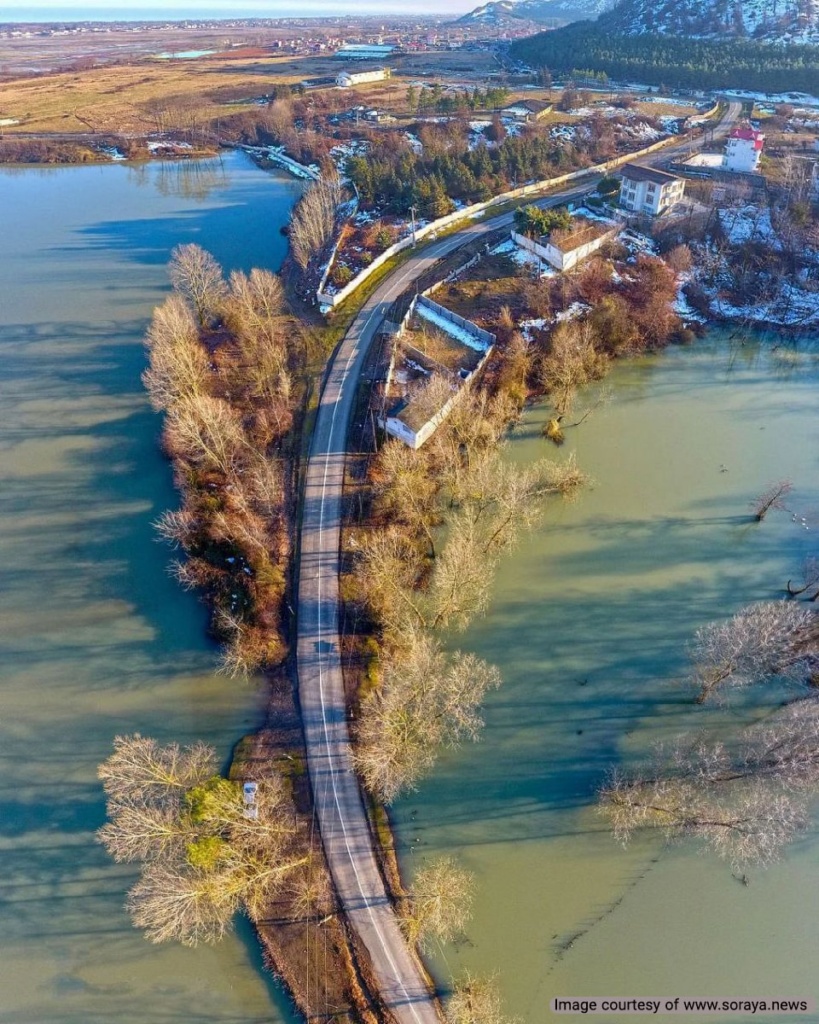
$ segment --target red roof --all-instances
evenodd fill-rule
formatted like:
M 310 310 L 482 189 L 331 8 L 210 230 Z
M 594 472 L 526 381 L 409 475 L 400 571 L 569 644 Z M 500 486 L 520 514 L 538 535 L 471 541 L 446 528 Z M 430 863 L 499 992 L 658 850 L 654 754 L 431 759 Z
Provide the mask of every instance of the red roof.
M 731 138 L 757 142 L 760 148 L 765 135 L 761 132 L 749 127 L 736 127 L 731 133 Z

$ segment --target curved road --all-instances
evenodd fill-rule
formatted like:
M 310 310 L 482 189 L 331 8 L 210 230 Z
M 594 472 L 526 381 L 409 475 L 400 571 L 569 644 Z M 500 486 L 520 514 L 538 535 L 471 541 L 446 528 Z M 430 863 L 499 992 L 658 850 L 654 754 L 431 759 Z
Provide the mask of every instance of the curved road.
M 354 321 L 334 356 L 320 400 L 306 475 L 299 568 L 297 661 L 299 693 L 314 803 L 326 855 L 342 908 L 369 954 L 381 996 L 398 1024 L 440 1024 L 439 1010 L 419 964 L 403 936 L 377 864 L 359 782 L 353 770 L 343 684 L 338 633 L 341 511 L 347 438 L 357 384 L 368 350 L 390 305 L 421 274 L 437 260 L 474 239 L 512 223 L 512 212 L 472 224 L 416 253 L 376 289 Z M 591 190 L 590 180 L 539 201 L 539 206 L 557 205 Z M 739 104 L 733 104 L 715 133 L 723 134 L 739 114 Z M 688 149 L 689 142 L 665 150 L 651 162 L 665 160 Z

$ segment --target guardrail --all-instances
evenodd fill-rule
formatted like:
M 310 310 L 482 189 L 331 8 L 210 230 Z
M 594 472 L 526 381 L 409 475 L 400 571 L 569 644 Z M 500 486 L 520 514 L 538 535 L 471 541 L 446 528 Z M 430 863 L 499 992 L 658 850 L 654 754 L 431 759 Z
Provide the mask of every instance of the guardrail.
M 670 136 L 639 150 L 619 156 L 605 162 L 552 178 L 541 180 L 498 195 L 487 201 L 469 206 L 429 223 L 415 232 L 415 239 L 420 240 L 430 237 L 460 221 L 476 217 L 511 200 L 527 197 L 592 174 L 605 174 L 624 164 L 657 151 L 672 143 L 681 141 L 679 136 Z M 319 290 L 316 297 L 321 307 L 332 308 L 340 304 L 367 280 L 371 274 L 394 256 L 415 244 L 413 237 L 409 236 L 384 251 L 340 290 L 332 294 Z M 718 105 L 706 115 L 712 116 Z

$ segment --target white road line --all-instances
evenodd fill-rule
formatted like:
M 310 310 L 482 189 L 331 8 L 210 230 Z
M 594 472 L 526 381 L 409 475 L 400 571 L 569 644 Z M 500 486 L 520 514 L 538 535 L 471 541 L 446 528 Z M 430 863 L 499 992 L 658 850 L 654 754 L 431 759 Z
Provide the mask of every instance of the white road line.
M 322 712 L 322 718 L 328 762 L 331 767 L 331 777 L 334 799 L 348 855 L 364 905 L 400 988 L 406 999 L 416 1021 L 422 1024 L 413 1000 L 403 983 L 400 971 L 392 956 L 368 898 L 364 891 L 356 860 L 353 855 L 337 789 L 336 776 L 330 745 L 324 688 L 322 640 L 322 576 L 319 570 L 318 579 L 318 644 L 319 690 Z M 346 364 L 335 401 L 327 441 L 329 448 L 333 439 L 337 414 L 343 389 L 352 362 L 359 351 L 355 344 Z M 323 551 L 323 524 L 330 451 L 324 453 L 325 462 L 319 520 L 319 552 Z M 377 302 L 359 335 L 359 340 L 363 337 L 378 309 Z M 342 459 L 345 453 L 340 452 Z

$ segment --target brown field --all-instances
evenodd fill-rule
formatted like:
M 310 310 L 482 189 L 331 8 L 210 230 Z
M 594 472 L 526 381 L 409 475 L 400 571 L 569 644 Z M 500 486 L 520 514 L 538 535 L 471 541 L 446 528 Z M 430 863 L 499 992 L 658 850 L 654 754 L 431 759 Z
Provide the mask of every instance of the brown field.
M 212 119 L 220 114 L 240 110 L 255 98 L 265 94 L 275 82 L 289 81 L 281 72 L 282 58 L 248 58 L 244 60 L 215 56 L 184 61 L 145 60 L 134 64 L 93 68 L 86 71 L 66 72 L 0 84 L 0 117 L 19 119 L 19 125 L 4 128 L 4 132 L 105 132 L 140 133 L 160 128 L 148 109 L 155 103 L 196 109 L 199 122 Z
M 503 254 L 488 256 L 451 283 L 443 286 L 434 293 L 434 300 L 454 312 L 473 321 L 485 329 L 493 331 L 502 307 L 507 306 L 517 319 L 524 318 L 528 311 L 524 286 L 528 278 L 513 261 Z

